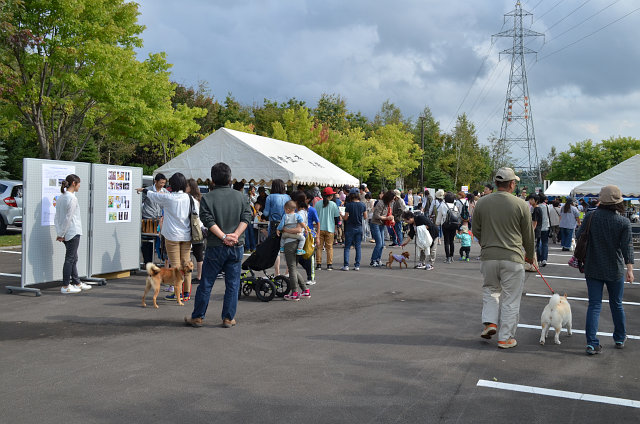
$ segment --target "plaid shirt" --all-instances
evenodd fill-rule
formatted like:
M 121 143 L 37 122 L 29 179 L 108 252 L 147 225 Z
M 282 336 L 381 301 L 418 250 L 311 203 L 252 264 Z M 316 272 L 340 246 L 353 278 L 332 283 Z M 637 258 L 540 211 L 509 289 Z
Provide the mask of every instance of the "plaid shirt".
M 618 281 L 624 277 L 626 270 L 625 264 L 634 264 L 634 256 L 632 240 L 631 224 L 629 220 L 613 211 L 598 209 L 587 214 L 576 234 L 577 238 L 585 229 L 587 224 L 591 219 L 585 264 L 585 277 L 608 281 Z

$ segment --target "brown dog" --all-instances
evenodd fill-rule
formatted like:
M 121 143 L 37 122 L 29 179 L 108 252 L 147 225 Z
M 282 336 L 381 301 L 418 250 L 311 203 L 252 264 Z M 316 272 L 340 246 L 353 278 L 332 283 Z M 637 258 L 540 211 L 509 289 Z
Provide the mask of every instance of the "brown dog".
M 401 255 L 394 255 L 392 251 L 389 255 L 389 259 L 385 266 L 388 268 L 392 268 L 392 265 L 394 261 L 401 263 L 400 264 L 400 269 L 404 263 L 406 269 L 407 268 L 408 268 L 407 260 L 410 256 L 409 252 L 404 252 L 403 251 Z
M 152 287 L 154 289 L 153 300 L 153 307 L 158 308 L 156 300 L 162 283 L 173 285 L 176 298 L 178 305 L 183 306 L 184 304 L 181 299 L 183 281 L 185 273 L 193 271 L 193 265 L 192 261 L 188 261 L 180 268 L 160 268 L 152 263 L 147 263 L 146 266 L 148 276 L 146 280 L 146 285 L 142 300 L 142 306 L 146 307 L 145 297 Z

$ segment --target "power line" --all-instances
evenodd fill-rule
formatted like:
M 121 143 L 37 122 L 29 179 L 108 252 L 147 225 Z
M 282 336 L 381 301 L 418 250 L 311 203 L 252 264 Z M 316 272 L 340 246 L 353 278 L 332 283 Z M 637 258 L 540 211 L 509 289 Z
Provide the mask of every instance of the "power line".
M 567 15 L 552 25 L 545 30 L 549 31 L 550 30 L 566 19 L 578 10 L 591 1 L 592 0 L 586 0 L 579 6 L 573 10 Z
M 531 9 L 530 10 L 532 13 L 533 11 L 534 10 L 541 4 L 543 0 L 541 0 Z
M 621 0 L 615 0 L 610 4 L 601 9 L 597 12 L 586 18 L 582 21 L 566 30 L 563 32 L 548 40 L 547 40 L 545 44 L 547 44 L 556 39 L 560 37 L 581 25 L 614 5 L 620 1 Z
M 537 16 L 539 17 L 532 22 L 534 23 L 536 22 L 553 10 L 565 0 L 560 0 L 546 12 L 539 16 Z
M 591 33 L 586 35 L 575 41 L 557 50 L 553 51 L 553 52 L 538 59 L 540 61 L 568 48 L 593 35 L 620 21 L 632 14 L 640 10 L 640 8 L 637 8 L 617 19 L 602 27 Z

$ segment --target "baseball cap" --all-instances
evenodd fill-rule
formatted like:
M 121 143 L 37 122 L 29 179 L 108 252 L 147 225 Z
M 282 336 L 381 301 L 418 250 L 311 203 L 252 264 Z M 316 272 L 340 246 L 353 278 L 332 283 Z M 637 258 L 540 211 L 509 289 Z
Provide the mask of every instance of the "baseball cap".
M 496 173 L 495 180 L 498 181 L 511 181 L 513 180 L 520 181 L 520 179 L 515 173 L 513 169 L 508 167 L 503 167 L 505 168 L 500 168 Z
M 618 186 L 613 185 L 603 186 L 599 194 L 599 199 L 601 204 L 606 205 L 614 205 L 622 202 L 623 200 L 621 191 Z
M 354 187 L 349 190 L 349 194 L 359 194 L 359 192 L 360 192 L 358 188 Z
M 333 187 L 326 187 L 322 192 L 323 195 L 326 196 L 333 195 L 337 193 L 331 188 Z

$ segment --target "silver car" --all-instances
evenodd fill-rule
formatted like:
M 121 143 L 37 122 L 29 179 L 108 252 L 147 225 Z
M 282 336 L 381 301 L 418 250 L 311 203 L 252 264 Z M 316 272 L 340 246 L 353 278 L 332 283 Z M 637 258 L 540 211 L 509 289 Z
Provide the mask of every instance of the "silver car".
M 0 180 L 0 235 L 5 234 L 8 225 L 18 226 L 22 226 L 22 213 L 23 191 L 22 181 L 4 180 Z

